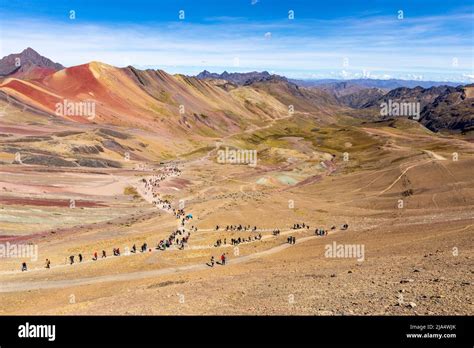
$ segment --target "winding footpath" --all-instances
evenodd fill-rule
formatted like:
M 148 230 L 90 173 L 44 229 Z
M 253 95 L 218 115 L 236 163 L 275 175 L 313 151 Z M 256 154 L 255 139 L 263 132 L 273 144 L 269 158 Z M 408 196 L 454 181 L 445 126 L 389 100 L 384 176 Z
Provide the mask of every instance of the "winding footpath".
M 14 292 L 47 289 L 51 289 L 64 288 L 74 286 L 80 286 L 100 283 L 122 281 L 129 281 L 156 277 L 164 275 L 184 273 L 209 269 L 208 265 L 200 263 L 190 265 L 166 268 L 155 270 L 133 272 L 76 279 L 60 280 L 31 281 L 25 282 L 4 282 L 0 283 L 0 293 Z M 286 243 L 281 245 L 259 252 L 235 258 L 228 261 L 228 265 L 240 264 L 265 256 L 277 253 L 293 246 Z M 303 243 L 309 240 L 317 238 L 317 236 L 310 236 L 298 239 L 297 244 Z

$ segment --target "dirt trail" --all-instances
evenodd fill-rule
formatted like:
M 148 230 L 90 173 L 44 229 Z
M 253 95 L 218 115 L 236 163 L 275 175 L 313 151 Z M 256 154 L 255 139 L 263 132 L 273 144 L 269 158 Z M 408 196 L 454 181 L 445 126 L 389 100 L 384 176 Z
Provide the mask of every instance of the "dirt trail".
M 432 161 L 433 160 L 447 160 L 443 156 L 439 155 L 432 151 L 424 150 L 422 151 L 427 154 L 428 154 L 431 159 L 429 160 L 418 163 L 416 163 L 406 168 L 400 175 L 397 179 L 393 181 L 391 185 L 390 185 L 384 190 L 378 194 L 382 194 L 389 190 L 405 175 L 407 171 L 415 167 L 426 164 Z
M 205 264 L 196 264 L 176 267 L 172 267 L 156 270 L 135 272 L 118 274 L 76 279 L 40 281 L 36 282 L 32 281 L 26 282 L 2 282 L 0 285 L 0 293 L 26 291 L 44 289 L 63 288 L 67 287 L 87 285 L 106 282 L 123 281 L 128 281 L 155 277 L 163 275 L 195 271 L 209 269 L 210 267 Z M 286 243 L 267 250 L 240 257 L 233 259 L 229 262 L 228 267 L 233 265 L 247 262 L 257 258 L 277 253 L 292 246 Z M 299 244 L 318 237 L 316 236 L 309 236 L 300 239 L 296 242 Z
M 391 189 L 409 170 L 415 167 L 429 163 L 432 160 L 428 160 L 420 163 L 414 164 L 406 168 L 387 188 L 381 191 L 380 191 L 379 195 L 380 195 Z
M 430 156 L 431 157 L 437 160 L 444 160 L 442 161 L 446 160 L 446 158 L 440 155 L 435 153 L 435 152 L 427 150 L 423 150 L 423 152 L 424 152 Z
M 105 258 L 99 258 L 95 261 L 91 259 L 83 261 L 74 265 L 74 267 L 80 266 L 88 264 L 105 262 L 116 259 L 117 257 L 121 258 L 125 257 L 129 258 L 138 255 L 142 255 L 142 253 L 133 253 L 127 250 L 122 255 Z M 211 249 L 216 250 L 216 248 L 231 248 L 235 247 L 231 244 L 227 244 L 216 247 L 213 245 L 187 245 L 184 250 L 206 250 Z M 41 272 L 50 272 L 51 269 L 58 269 L 72 266 L 68 263 L 60 264 L 52 266 L 48 269 L 44 267 L 40 267 L 28 269 L 28 273 Z M 280 235 L 286 235 L 303 231 L 307 231 L 307 229 L 288 229 L 280 232 Z M 8 271 L 4 271 L 0 272 L 0 275 L 22 274 L 22 270 L 12 270 Z M 265 235 L 259 240 L 253 240 L 250 242 L 245 242 L 245 245 L 268 239 L 274 238 L 274 235 Z M 182 251 L 173 245 L 166 249 L 166 253 Z M 215 232 L 215 229 L 200 229 L 199 232 Z M 259 229 L 254 232 L 270 232 L 274 229 Z M 161 250 L 154 248 L 151 253 L 163 252 Z

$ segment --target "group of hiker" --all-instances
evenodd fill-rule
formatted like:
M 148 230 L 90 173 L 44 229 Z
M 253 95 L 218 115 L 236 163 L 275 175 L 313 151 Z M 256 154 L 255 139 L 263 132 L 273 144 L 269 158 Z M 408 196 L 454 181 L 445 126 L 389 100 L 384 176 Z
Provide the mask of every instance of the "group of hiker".
M 257 234 L 259 235 L 250 236 L 247 238 L 240 237 L 236 238 L 231 238 L 230 240 L 230 244 L 234 246 L 243 243 L 255 241 L 263 239 L 261 233 Z M 219 239 L 214 243 L 214 247 L 219 247 L 222 245 L 227 245 L 227 238 L 223 238 L 225 239 Z
M 68 259 L 69 260 L 69 264 L 73 265 L 75 261 L 75 257 L 74 255 L 70 255 Z M 46 259 L 46 263 L 45 268 L 50 268 L 50 260 L 48 259 Z M 79 262 L 82 262 L 83 260 L 83 256 L 79 252 L 78 257 Z
M 154 193 L 154 189 L 160 187 L 159 183 L 167 178 L 171 176 L 178 176 L 181 174 L 181 170 L 177 168 L 179 167 L 173 166 L 168 166 L 164 168 L 157 174 L 155 174 L 150 177 L 146 178 L 143 178 L 142 181 L 145 185 L 145 189 L 151 192 L 152 193 Z
M 184 230 L 178 229 L 169 235 L 168 239 L 162 240 L 158 243 L 157 248 L 159 250 L 164 250 L 167 248 L 171 247 L 174 243 L 178 248 L 180 250 L 184 249 L 185 245 L 187 244 L 189 239 L 191 235 L 191 231 L 185 232 Z M 194 227 L 190 230 L 192 230 L 196 231 L 198 229 Z M 182 236 L 182 238 L 181 239 L 177 236 Z
M 341 230 L 347 230 L 349 226 L 348 225 L 346 222 L 345 224 L 341 225 Z M 337 229 L 335 225 L 332 225 L 330 229 L 332 230 L 336 230 Z
M 251 227 L 250 225 L 244 226 L 241 224 L 237 225 L 227 225 L 225 229 L 225 231 L 250 231 L 254 232 L 257 231 L 257 226 L 255 226 Z M 215 229 L 217 231 L 221 230 L 220 229 L 220 227 L 218 224 Z
M 161 250 L 171 247 L 173 243 L 177 245 L 179 250 L 183 250 L 190 237 L 192 231 L 197 231 L 197 227 L 192 226 L 190 231 L 185 235 L 184 225 L 187 221 L 193 218 L 192 214 L 186 214 L 183 208 L 177 209 L 173 209 L 171 203 L 166 199 L 161 199 L 155 189 L 159 187 L 159 183 L 170 176 L 178 176 L 181 174 L 181 170 L 177 167 L 172 165 L 166 167 L 161 173 L 153 175 L 152 177 L 142 179 L 142 181 L 145 185 L 145 191 L 152 194 L 153 198 L 152 202 L 157 208 L 165 210 L 172 211 L 172 214 L 178 219 L 180 219 L 180 228 L 171 233 L 167 239 L 162 240 L 157 244 L 156 249 Z M 183 236 L 181 239 L 176 236 Z
M 170 211 L 176 218 L 181 220 L 180 225 L 184 227 L 187 221 L 193 218 L 192 214 L 187 214 L 183 208 L 176 209 L 176 208 L 173 209 L 170 200 L 160 198 L 156 190 L 159 186 L 160 182 L 164 180 L 170 176 L 178 176 L 181 174 L 181 170 L 175 166 L 167 166 L 163 171 L 148 178 L 143 178 L 140 182 L 144 183 L 145 193 L 153 197 L 152 204 L 156 207 L 160 209 Z
M 227 258 L 226 253 L 223 253 L 220 258 L 220 264 L 218 261 L 217 264 L 223 265 L 222 266 L 226 265 Z M 215 262 L 216 264 L 214 256 L 211 256 L 209 266 L 214 268 Z
M 197 231 L 197 227 L 192 226 L 190 231 L 184 231 L 184 229 L 178 229 L 171 233 L 168 238 L 160 241 L 156 246 L 156 250 L 165 250 L 175 244 L 179 250 L 183 250 L 191 235 L 191 231 Z M 258 235 L 245 238 L 242 237 L 230 239 L 230 245 L 234 246 L 239 244 L 263 239 L 260 233 Z M 316 228 L 314 233 L 318 236 L 327 236 L 329 231 L 321 228 Z M 227 245 L 227 238 L 216 240 L 214 247 L 218 247 L 222 245 Z M 296 237 L 292 236 L 287 236 L 287 244 L 296 244 Z M 142 253 L 153 250 L 148 249 L 148 245 L 146 242 L 141 245 L 140 250 Z M 67 259 L 67 263 L 73 265 L 76 261 L 75 255 L 70 255 Z M 309 228 L 308 224 L 294 224 L 293 229 Z M 120 248 L 113 248 L 113 256 L 121 256 Z M 51 269 L 51 261 L 47 258 L 45 261 L 45 269 Z M 82 263 L 84 259 L 83 255 L 80 252 L 77 256 L 78 263 Z M 28 269 L 26 262 L 22 262 L 21 267 L 21 271 L 27 271 Z M 233 229 L 232 230 L 245 230 L 245 227 L 231 225 Z M 221 255 L 221 264 L 225 265 L 226 258 L 225 253 Z M 98 261 L 98 253 L 94 251 L 92 259 L 94 261 Z M 102 249 L 101 258 L 107 258 L 107 251 Z M 131 253 L 136 253 L 137 249 L 135 243 L 130 250 Z M 275 236 L 280 234 L 280 229 L 276 229 L 271 232 Z M 349 226 L 347 224 L 343 224 L 340 230 L 347 230 Z M 214 257 L 211 257 L 211 267 L 214 267 Z M 184 210 L 179 210 L 179 214 L 183 214 Z M 331 226 L 331 230 L 335 230 L 336 226 Z M 253 230 L 257 230 L 255 226 Z M 231 228 L 225 230 L 231 230 Z
M 259 232 L 259 234 L 255 236 L 250 236 L 247 238 L 241 238 L 243 237 L 236 238 L 232 238 L 231 241 L 231 245 L 238 245 L 242 243 L 250 242 L 263 239 L 262 238 L 262 236 Z
M 171 233 L 168 239 L 162 240 L 157 244 L 156 250 L 164 250 L 169 247 L 173 245 L 173 241 L 178 247 L 178 249 L 182 250 L 189 239 L 191 232 L 185 232 L 181 230 L 176 230 L 175 232 Z M 66 263 L 73 265 L 76 261 L 82 263 L 84 259 L 83 255 L 79 253 L 76 260 L 76 255 L 70 255 L 67 259 Z M 141 245 L 140 250 L 142 253 L 153 250 L 148 249 L 148 245 L 146 242 Z M 113 256 L 121 256 L 120 248 L 113 248 Z M 51 269 L 51 263 L 50 259 L 45 259 L 45 269 Z M 92 261 L 97 261 L 99 258 L 98 253 L 99 252 L 95 251 L 92 257 Z M 130 253 L 137 253 L 137 248 L 135 243 L 129 250 Z M 106 250 L 102 250 L 101 255 L 101 259 L 107 258 L 107 254 Z M 22 262 L 21 269 L 23 271 L 27 271 L 27 266 L 26 262 Z M 175 237 L 179 235 L 180 237 L 182 234 L 182 239 Z
M 141 181 L 143 183 L 145 192 L 147 195 L 151 195 L 152 199 L 152 204 L 160 209 L 167 210 L 171 211 L 171 204 L 168 200 L 159 198 L 157 190 L 160 186 L 160 182 L 171 176 L 178 176 L 181 174 L 181 170 L 176 166 L 170 165 L 161 170 L 159 173 L 155 174 L 150 177 L 146 178 L 142 178 Z
M 317 228 L 316 230 L 315 228 L 315 235 L 319 236 L 323 236 L 328 235 L 328 231 L 326 230 Z
M 173 214 L 177 219 L 181 219 L 181 226 L 184 226 L 187 221 L 194 218 L 192 214 L 186 214 L 184 210 L 185 209 L 173 209 Z
M 293 229 L 302 229 L 304 228 L 309 229 L 309 225 L 304 223 L 296 223 L 293 225 Z
M 182 171 L 175 166 L 167 166 L 159 173 L 147 178 L 143 178 L 141 181 L 144 185 L 145 192 L 152 195 L 154 199 L 153 204 L 158 207 L 164 209 L 171 210 L 171 203 L 167 200 L 160 199 L 155 189 L 159 187 L 159 183 L 170 176 L 179 176 Z M 156 249 L 161 250 L 171 247 L 173 243 L 177 245 L 179 250 L 183 250 L 190 237 L 192 231 L 186 232 L 184 229 L 185 222 L 192 218 L 192 214 L 186 214 L 183 209 L 173 209 L 173 213 L 179 220 L 181 217 L 181 225 L 183 228 L 172 232 L 167 239 L 162 240 L 157 244 Z M 83 262 L 84 258 L 82 254 L 78 254 L 76 260 L 76 255 L 70 255 L 65 262 L 73 265 L 78 260 L 79 264 Z M 143 253 L 147 251 L 153 251 L 148 249 L 148 245 L 146 242 L 141 245 L 140 251 Z M 121 256 L 120 248 L 113 248 L 113 256 Z M 51 269 L 51 261 L 46 259 L 44 268 Z M 96 262 L 99 258 L 97 251 L 94 251 L 92 260 Z M 22 262 L 21 269 L 23 271 L 27 271 L 28 269 L 26 262 Z M 135 243 L 128 252 L 136 253 L 137 249 Z M 107 254 L 106 250 L 102 250 L 101 257 L 102 259 L 107 258 Z M 193 226 L 190 230 L 197 231 L 197 227 Z
M 156 207 L 160 209 L 165 210 L 171 211 L 172 207 L 171 208 L 171 204 L 167 199 L 163 199 L 157 198 L 152 201 L 152 204 Z

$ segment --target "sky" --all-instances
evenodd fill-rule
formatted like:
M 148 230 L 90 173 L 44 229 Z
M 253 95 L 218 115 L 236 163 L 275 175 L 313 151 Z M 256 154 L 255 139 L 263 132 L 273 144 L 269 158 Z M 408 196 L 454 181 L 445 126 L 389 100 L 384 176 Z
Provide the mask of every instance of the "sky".
M 267 71 L 292 78 L 307 79 L 393 78 L 474 83 L 474 3 L 469 0 L 346 0 L 162 0 L 104 1 L 72 0 L 36 1 L 0 0 L 0 57 L 20 52 L 28 46 L 47 57 L 66 66 L 80 65 L 94 60 L 121 67 L 131 65 L 140 68 L 162 69 L 170 73 L 196 74 L 203 70 L 220 73 L 224 72 Z

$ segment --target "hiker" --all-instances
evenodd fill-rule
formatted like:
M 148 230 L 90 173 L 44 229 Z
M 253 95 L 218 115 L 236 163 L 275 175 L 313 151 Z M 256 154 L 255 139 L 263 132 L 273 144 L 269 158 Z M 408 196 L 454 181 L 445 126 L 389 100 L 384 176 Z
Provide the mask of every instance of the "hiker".
M 214 260 L 214 256 L 211 256 L 210 263 L 211 267 L 213 267 L 215 262 Z
M 348 228 L 348 224 L 343 224 L 342 226 L 342 230 L 346 230 Z
M 224 252 L 221 256 L 221 265 L 225 265 L 226 263 L 226 257 Z
M 97 252 L 94 252 L 94 256 L 93 256 L 92 260 L 95 261 L 98 259 L 98 255 Z
M 22 265 L 21 269 L 22 273 L 23 271 L 27 271 L 27 266 L 26 262 L 23 262 Z
M 71 265 L 74 264 L 74 255 L 72 255 L 68 258 L 70 259 L 70 263 Z
M 50 267 L 50 260 L 48 259 L 46 259 L 45 268 L 49 269 Z
M 83 258 L 82 254 L 80 254 L 78 255 L 79 259 L 79 262 L 82 262 Z
M 136 247 L 135 243 L 132 247 L 131 251 L 132 253 L 136 253 Z
M 292 244 L 296 244 L 296 237 L 292 237 Z
M 106 258 L 107 256 L 106 255 L 106 251 L 104 250 L 102 250 L 102 258 Z

